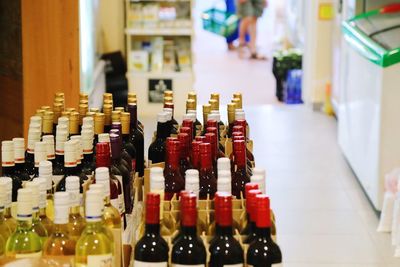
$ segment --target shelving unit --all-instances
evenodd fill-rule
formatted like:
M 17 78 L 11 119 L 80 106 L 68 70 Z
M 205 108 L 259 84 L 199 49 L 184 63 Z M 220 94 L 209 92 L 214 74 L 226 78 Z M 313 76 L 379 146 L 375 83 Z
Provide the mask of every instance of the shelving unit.
M 136 93 L 141 106 L 139 116 L 146 116 L 153 115 L 162 109 L 162 103 L 158 102 L 161 98 L 156 96 L 163 94 L 163 90 L 174 90 L 175 116 L 181 116 L 185 111 L 184 101 L 187 93 L 192 90 L 194 81 L 193 63 L 194 59 L 192 44 L 194 37 L 194 26 L 193 14 L 194 0 L 126 0 L 126 26 L 125 30 L 127 46 L 127 60 L 128 70 L 127 75 L 129 90 Z

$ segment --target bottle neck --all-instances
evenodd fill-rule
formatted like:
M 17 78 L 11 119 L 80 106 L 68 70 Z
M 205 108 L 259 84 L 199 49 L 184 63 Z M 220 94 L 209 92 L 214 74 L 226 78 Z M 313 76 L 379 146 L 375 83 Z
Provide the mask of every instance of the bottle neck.
M 87 221 L 87 222 L 86 226 L 88 231 L 103 231 L 103 224 L 102 220 L 98 220 L 100 221 Z
M 39 208 L 39 217 L 46 217 L 47 216 L 46 213 L 46 207 L 41 207 L 43 208 Z
M 169 151 L 167 152 L 168 154 L 166 160 L 166 165 L 168 166 L 172 169 L 178 169 L 179 167 L 179 151 L 178 153 L 174 151 Z
M 88 153 L 90 154 L 84 154 L 82 162 L 82 164 L 88 164 L 92 162 L 93 162 L 93 153 Z
M 202 169 L 211 170 L 212 168 L 212 155 L 210 154 L 204 153 L 200 153 L 200 168 Z
M 68 233 L 67 232 L 68 224 L 58 224 L 54 223 L 54 233 L 63 233 L 64 235 Z
M 11 205 L 10 207 L 6 207 L 4 211 L 4 217 L 7 218 L 11 218 L 12 217 L 11 212 Z
M 169 125 L 169 122 L 163 123 L 158 122 L 157 125 L 157 138 L 161 138 L 164 139 L 168 137 L 170 133 Z
M 15 171 L 15 167 L 13 166 L 3 166 L 2 168 L 2 172 L 3 176 L 10 176 L 14 175 Z
M 197 234 L 197 230 L 196 226 L 185 226 L 181 225 L 181 233 L 186 236 L 196 236 Z
M 70 208 L 70 214 L 74 215 L 79 214 L 80 216 L 80 206 L 73 206 L 71 207 Z
M 63 165 L 64 163 L 64 154 L 56 154 L 55 158 L 55 162 Z
M 219 236 L 232 236 L 233 234 L 232 226 L 224 226 L 218 225 L 218 227 L 216 227 L 216 234 Z
M 260 228 L 256 227 L 255 231 L 258 238 L 259 237 L 269 239 L 271 238 L 271 230 L 268 226 L 268 228 Z
M 65 174 L 66 178 L 68 176 L 75 176 L 79 173 L 78 172 L 76 164 L 75 166 L 65 166 Z
M 160 224 L 146 224 L 145 229 L 145 234 L 158 235 L 160 235 Z
M 17 229 L 24 230 L 30 230 L 32 227 L 32 220 L 18 220 L 17 223 Z

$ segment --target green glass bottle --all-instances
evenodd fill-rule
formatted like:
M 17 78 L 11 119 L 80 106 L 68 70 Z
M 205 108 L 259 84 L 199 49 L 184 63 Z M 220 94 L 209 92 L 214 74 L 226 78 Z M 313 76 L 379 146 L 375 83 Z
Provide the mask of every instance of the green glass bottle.
M 40 186 L 39 187 L 39 220 L 46 230 L 49 237 L 53 232 L 54 228 L 54 224 L 52 220 L 47 216 L 47 203 L 46 182 L 47 182 L 45 178 L 36 178 L 32 181 Z
M 5 196 L 6 187 L 5 182 L 0 181 L 0 235 L 2 239 L 3 243 L 8 239 L 11 234 L 11 232 L 9 228 L 5 223 L 4 216 L 4 208 L 5 200 L 6 194 Z M 4 254 L 4 248 L 5 244 L 3 244 L 3 249 L 0 249 L 0 255 Z
M 43 247 L 43 257 L 45 258 L 49 257 L 64 256 L 71 256 L 75 254 L 75 241 L 69 237 L 67 228 L 69 213 L 69 207 L 70 197 L 68 192 L 56 192 L 54 195 L 55 215 L 54 222 L 54 230 L 53 232 L 46 241 Z
M 75 176 L 70 176 L 66 178 L 66 192 L 68 192 L 70 197 L 70 206 L 69 221 L 67 227 L 70 238 L 76 241 L 79 239 L 86 225 L 85 218 L 81 215 L 80 210 L 81 206 L 80 183 L 79 177 Z
M 32 223 L 33 231 L 39 235 L 42 241 L 43 245 L 48 236 L 46 228 L 44 226 L 39 219 L 39 184 L 35 182 L 31 181 L 33 182 L 28 182 L 25 184 L 25 188 L 27 188 L 31 189 L 32 193 Z
M 9 228 L 11 233 L 14 233 L 16 229 L 17 225 L 17 223 L 16 219 L 12 217 L 11 213 L 12 197 L 12 178 L 8 177 L 0 177 L 0 182 L 5 188 L 5 200 L 4 207 L 5 205 L 4 218 L 4 222 L 8 227 Z
M 98 192 L 89 190 L 86 194 L 86 203 L 85 207 L 87 224 L 83 232 L 76 245 L 75 258 L 75 267 L 98 266 L 111 266 L 113 262 L 113 243 L 105 233 L 104 226 L 102 222 L 102 212 L 103 206 L 102 195 Z
M 32 190 L 28 188 L 22 188 L 18 190 L 17 199 L 17 225 L 16 230 L 9 238 L 6 243 L 6 251 L 5 255 L 8 257 L 17 258 L 39 258 L 41 255 L 42 243 L 40 238 L 38 234 L 33 231 L 32 222 Z

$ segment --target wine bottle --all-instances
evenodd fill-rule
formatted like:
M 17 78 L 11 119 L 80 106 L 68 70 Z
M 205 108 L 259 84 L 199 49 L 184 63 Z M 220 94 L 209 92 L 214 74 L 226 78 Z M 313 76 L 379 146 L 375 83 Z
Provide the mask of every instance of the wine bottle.
M 204 104 L 203 107 L 203 126 L 204 124 L 203 130 L 201 135 L 205 135 L 206 131 L 206 126 L 208 118 L 208 116 L 211 112 L 211 105 L 209 104 Z
M 67 233 L 68 231 L 69 236 L 72 240 L 77 241 L 81 235 L 86 225 L 85 218 L 81 216 L 80 209 L 82 202 L 82 198 L 80 192 L 79 193 L 80 188 L 79 177 L 75 176 L 70 176 L 66 178 L 66 193 L 68 191 L 70 200 L 69 213 L 67 228 Z
M 35 172 L 34 150 L 34 147 L 36 142 L 40 142 L 40 137 L 41 133 L 39 129 L 33 128 L 32 123 L 32 121 L 29 129 L 28 132 L 28 140 L 27 149 L 25 153 L 25 167 L 27 170 L 29 176 L 32 177 L 34 176 Z M 31 121 L 32 119 L 34 117 L 31 117 Z M 33 116 L 36 117 L 38 116 Z
M 14 146 L 14 154 L 15 170 L 15 174 L 22 182 L 31 180 L 27 170 L 25 166 L 25 157 L 24 152 L 25 154 L 24 143 L 24 138 L 14 138 L 12 139 Z
M 214 172 L 214 173 L 217 178 L 217 148 L 218 150 L 217 143 L 217 136 L 213 133 L 206 133 L 205 135 L 206 139 L 206 143 L 209 143 L 211 147 L 211 153 L 212 165 Z
M 45 178 L 44 178 L 38 177 L 40 178 L 35 178 L 32 182 L 37 184 L 38 185 L 39 193 L 39 210 L 38 219 L 40 222 L 45 228 L 47 232 L 48 236 L 49 236 L 53 233 L 54 229 L 54 225 L 52 220 L 47 216 L 47 212 L 46 199 L 47 201 L 46 192 L 46 184 L 47 182 Z
M 2 154 L 2 174 L 3 176 L 12 178 L 12 200 L 14 203 L 17 199 L 17 192 L 22 186 L 22 182 L 19 177 L 15 174 L 14 152 L 14 146 L 13 141 L 2 141 L 2 148 L 1 146 Z
M 99 141 L 99 134 L 100 134 L 104 133 L 104 129 L 105 117 L 104 113 L 96 113 L 94 116 L 94 135 L 95 133 L 94 142 L 94 147 L 97 149 L 96 145 Z
M 170 108 L 164 108 L 163 111 L 167 114 L 168 118 L 167 121 L 169 132 L 169 136 L 176 136 L 177 134 L 177 126 L 176 128 L 177 123 L 175 119 L 173 117 L 173 110 Z
M 232 266 L 243 266 L 244 260 L 243 250 L 238 241 L 233 237 L 232 222 L 232 196 L 228 194 L 218 193 L 216 197 L 217 201 L 215 202 L 216 222 L 216 234 L 215 238 L 211 241 L 209 249 L 210 255 L 209 267 Z
M 232 103 L 228 103 L 227 105 L 228 123 L 228 128 L 227 135 L 230 139 L 233 131 L 233 128 L 235 120 L 235 113 L 236 105 Z
M 179 128 L 179 124 L 178 123 L 174 117 L 174 105 L 172 101 L 172 98 L 168 99 L 169 98 L 164 98 L 164 107 L 164 111 L 167 111 L 171 113 L 171 122 L 173 129 L 171 130 L 173 130 L 172 134 L 176 134 Z M 167 101 L 166 103 L 165 101 L 166 99 Z
M 130 113 L 128 112 L 124 112 L 122 113 L 121 114 L 121 132 L 122 146 L 123 150 L 127 152 L 130 155 L 131 159 L 131 167 L 130 165 L 134 178 L 134 176 L 137 171 L 136 169 L 137 153 L 134 143 L 130 141 Z
M 81 136 L 83 151 L 82 167 L 82 171 L 88 178 L 90 180 L 92 179 L 94 170 L 95 170 L 96 166 L 93 153 L 93 132 L 85 129 L 81 131 Z
M 113 105 L 111 104 L 104 104 L 103 102 L 103 107 L 102 111 L 104 114 L 104 130 L 105 132 L 109 132 L 111 128 L 112 121 L 112 117 Z
M 219 136 L 218 129 L 215 127 L 207 127 L 206 131 L 208 132 L 206 133 L 211 133 L 215 134 L 215 145 L 216 155 L 217 159 L 225 157 L 225 155 L 223 151 L 224 149 L 220 143 L 218 138 Z
M 201 142 L 197 141 L 193 141 L 192 144 L 191 162 L 192 165 L 194 169 L 199 169 L 200 167 L 200 146 Z
M 118 141 L 119 147 L 121 147 L 120 153 L 121 155 L 121 163 L 128 169 L 129 173 L 133 180 L 135 170 L 132 170 L 132 158 L 128 152 L 123 148 L 123 144 L 121 134 L 121 124 L 118 122 L 113 122 L 112 124 L 112 128 L 110 131 L 110 135 L 113 134 L 117 135 L 118 137 Z
M 222 157 L 217 160 L 217 166 L 218 176 L 221 171 L 231 171 L 231 163 L 230 159 L 226 157 Z
M 248 220 L 249 230 L 247 234 L 247 236 L 244 240 L 244 243 L 249 244 L 256 238 L 256 218 L 255 211 L 257 203 L 256 202 L 256 196 L 261 194 L 261 191 L 257 189 L 252 189 L 247 192 L 246 197 L 246 206 L 247 214 L 249 215 Z
M 137 112 L 137 105 L 135 104 L 128 104 L 128 111 L 130 114 L 130 141 L 134 146 L 136 150 L 136 170 L 141 178 L 144 174 L 144 139 L 143 130 L 140 129 L 139 124 Z
M 11 215 L 12 192 L 12 179 L 9 177 L 0 177 L 0 186 L 4 187 L 5 192 L 4 195 L 4 208 L 5 206 L 4 215 L 4 221 L 6 225 L 7 225 L 11 232 L 11 233 L 15 232 L 16 227 L 17 225 L 17 221 Z
M 61 126 L 62 129 L 66 130 L 68 139 L 70 136 L 70 125 L 69 116 L 69 112 L 66 112 L 67 114 L 62 115 L 58 120 L 58 126 Z M 62 114 L 65 113 L 65 112 L 62 112 Z
M 180 158 L 180 142 L 177 140 L 173 140 L 171 141 L 167 141 L 167 153 L 164 172 L 165 182 L 165 200 L 171 200 L 174 194 L 179 195 L 180 191 L 184 190 L 185 186 L 185 181 L 180 170 L 179 160 Z
M 269 267 L 282 262 L 282 254 L 280 249 L 278 245 L 272 240 L 271 235 L 270 203 L 269 198 L 265 195 L 257 195 L 256 200 L 256 206 L 255 210 L 256 216 L 256 238 L 250 245 L 247 252 L 247 260 L 248 266 L 261 267 Z
M 112 266 L 113 262 L 113 241 L 107 236 L 105 228 L 102 222 L 103 196 L 97 192 L 88 190 L 86 193 L 86 200 L 85 207 L 87 224 L 83 232 L 76 245 L 75 256 L 75 266 L 79 267 L 88 266 Z
M 190 133 L 189 137 L 190 136 L 191 141 L 195 138 L 195 134 L 196 134 L 194 126 L 195 126 L 194 123 L 195 117 L 191 115 L 194 115 L 192 114 L 185 114 L 183 118 L 182 125 L 180 132 L 182 132 L 182 128 L 189 128 Z
M 63 177 L 57 185 L 56 190 L 57 191 L 65 191 L 65 189 L 66 177 L 71 176 L 78 176 L 80 179 L 80 192 L 83 193 L 83 186 L 82 188 L 83 183 L 87 180 L 87 178 L 84 174 L 80 173 L 78 173 L 77 166 L 77 160 L 76 155 L 77 157 L 76 148 L 76 144 L 75 140 L 71 140 L 66 142 L 65 141 L 64 148 L 65 153 L 64 164 L 64 175 Z
M 0 242 L 3 246 L 0 250 L 0 254 L 3 255 L 4 253 L 4 249 L 5 243 L 8 239 L 9 237 L 12 233 L 10 229 L 6 223 L 5 224 L 5 219 L 4 215 L 6 198 L 6 186 L 5 182 L 0 181 Z
M 246 120 L 242 119 L 237 119 L 235 122 L 235 126 L 242 126 L 243 130 L 243 134 L 245 138 L 245 139 L 247 143 L 247 137 L 246 130 L 247 124 Z M 246 152 L 248 158 L 253 164 L 254 162 L 254 156 L 251 152 L 251 151 L 247 149 Z
M 54 115 L 53 111 L 45 111 L 45 113 L 42 120 L 42 136 L 48 135 L 52 135 L 53 133 L 53 125 Z
M 48 258 L 50 259 L 55 256 L 71 256 L 75 254 L 75 241 L 69 237 L 67 224 L 68 226 L 69 206 L 70 198 L 68 192 L 56 192 L 54 195 L 54 202 L 56 210 L 54 221 L 54 231 L 49 237 L 43 246 L 43 258 Z
M 191 114 L 193 114 L 194 118 L 194 122 L 195 136 L 197 136 L 201 135 L 202 128 L 202 124 L 201 123 L 197 118 L 197 104 L 195 100 L 193 99 L 188 99 L 186 102 L 186 113 Z
M 185 175 L 185 191 L 195 193 L 198 198 L 199 196 L 200 185 L 199 182 L 199 171 L 196 169 L 187 169 Z
M 217 93 L 212 93 L 211 95 L 211 99 L 216 100 L 213 110 L 212 109 L 211 114 L 215 115 L 215 117 L 213 117 L 217 120 L 218 124 L 219 132 L 221 135 L 225 130 L 225 126 L 223 122 L 221 121 L 220 116 L 220 112 L 219 108 L 220 104 L 220 95 Z
M 56 127 L 58 124 L 58 120 L 61 115 L 62 110 L 63 108 L 61 103 L 54 102 L 53 105 L 53 133 L 52 133 L 55 137 L 56 133 Z
M 200 149 L 200 168 L 199 172 L 200 186 L 200 194 L 199 192 L 200 199 L 207 199 L 208 196 L 211 200 L 213 198 L 215 193 L 217 189 L 217 185 L 216 176 L 212 165 L 211 144 L 207 143 L 202 143 L 199 145 Z
M 68 134 L 67 136 L 67 131 L 64 129 L 59 125 L 57 125 L 56 136 L 56 151 L 55 149 L 56 156 L 55 161 L 53 167 L 53 178 L 54 186 L 57 186 L 58 184 L 64 176 L 65 170 L 64 166 L 65 164 L 65 153 L 64 149 L 65 143 L 67 140 Z
M 49 161 L 41 161 L 39 164 L 39 178 L 44 180 L 45 182 L 45 197 L 46 215 L 52 220 L 54 217 L 54 211 L 53 190 L 53 186 L 52 163 Z
M 166 149 L 166 139 L 169 135 L 168 115 L 164 112 L 162 112 L 157 114 L 157 132 L 155 140 L 150 144 L 148 152 L 149 161 L 150 165 L 153 164 L 163 162 L 165 161 Z
M 126 110 L 129 112 L 129 104 L 135 104 L 137 107 L 137 100 L 136 93 L 128 92 L 128 98 Z M 137 120 L 138 126 L 138 130 L 141 131 L 142 135 L 144 132 L 144 126 L 142 122 L 138 119 Z
M 218 139 L 219 155 L 224 155 L 224 151 L 225 151 L 224 145 L 221 140 L 222 140 L 222 135 L 224 130 L 219 129 L 218 121 L 220 116 L 212 113 L 210 114 L 209 114 L 207 123 L 206 128 L 206 132 L 209 132 L 214 133 L 217 135 Z
M 193 168 L 192 167 L 189 156 L 190 142 L 190 136 L 186 133 L 179 133 L 178 136 L 178 140 L 180 143 L 180 154 L 179 165 L 182 177 L 185 177 L 185 174 L 186 170 Z
M 42 253 L 41 251 L 42 247 L 42 242 L 40 238 L 37 233 L 33 231 L 32 222 L 32 190 L 28 188 L 22 188 L 18 190 L 17 215 L 17 221 L 18 219 L 17 227 L 14 233 L 8 238 L 6 245 L 6 256 L 13 258 L 40 258 Z
M 161 267 L 168 267 L 168 254 L 169 250 L 168 245 L 165 240 L 161 237 L 160 232 L 160 195 L 153 193 L 149 193 L 146 195 L 145 220 L 145 232 L 143 237 L 139 240 L 135 246 L 134 253 L 134 267 L 150 267 L 154 266 Z
M 52 135 L 46 135 L 42 137 L 43 142 L 45 142 L 46 143 L 47 159 L 49 161 L 53 164 L 54 164 L 55 158 L 55 149 L 54 136 Z
M 47 144 L 44 142 L 36 142 L 35 145 L 34 159 L 35 161 L 35 170 L 34 177 L 38 177 L 39 173 L 39 163 L 42 161 L 46 161 L 47 159 Z
M 265 178 L 266 176 L 265 169 L 258 168 L 254 168 L 253 170 L 253 174 L 250 179 L 251 181 L 251 183 L 255 183 L 259 185 L 258 186 L 260 190 L 263 194 L 266 194 L 265 185 Z
M 246 141 L 245 138 L 241 132 L 233 132 L 232 134 L 233 150 L 230 156 L 231 161 L 232 171 L 233 171 L 235 167 L 234 162 L 234 152 L 236 148 L 235 147 L 235 141 Z M 246 158 L 247 172 L 250 177 L 252 174 L 252 167 L 253 165 L 247 157 L 247 145 L 246 148 Z M 241 129 L 244 127 L 238 126 L 234 126 L 234 128 L 240 127 Z
M 76 154 L 77 166 L 77 173 L 79 174 L 78 176 L 83 173 L 86 177 L 87 179 L 87 177 L 83 171 L 82 163 L 83 155 L 83 148 L 82 144 L 81 135 L 75 135 L 73 136 L 69 139 L 75 141 L 76 151 L 75 149 Z
M 230 171 L 222 170 L 223 171 L 218 171 L 217 187 L 217 191 L 219 192 L 223 192 L 231 194 L 231 173 Z
M 239 140 L 241 141 L 234 141 L 234 148 L 235 166 L 235 170 L 232 174 L 232 194 L 238 199 L 240 199 L 244 193 L 245 185 L 246 183 L 250 182 L 250 178 L 247 172 L 246 147 L 245 141 Z
M 46 229 L 39 219 L 39 184 L 34 182 L 28 182 L 25 184 L 25 188 L 27 188 L 31 189 L 32 193 L 32 199 L 31 197 L 32 203 L 32 228 L 34 232 L 38 234 L 41 239 L 43 245 L 46 240 L 48 236 L 47 230 Z
M 189 137 L 189 149 L 191 149 L 191 142 L 194 140 L 190 137 L 192 137 L 192 130 L 188 127 L 182 127 L 184 126 L 180 127 L 179 132 L 179 133 L 183 133 L 188 135 Z
M 247 224 L 245 228 L 241 230 L 241 235 L 249 235 L 254 228 L 251 222 L 252 222 L 252 218 L 251 220 L 250 216 L 252 206 L 251 201 L 255 200 L 254 199 L 254 198 L 249 199 L 249 191 L 251 190 L 255 190 L 259 189 L 258 184 L 250 182 L 245 185 L 245 190 L 246 204 L 246 208 Z M 253 222 L 255 222 L 254 219 Z
M 181 200 L 181 220 L 180 237 L 175 243 L 172 249 L 171 258 L 172 265 L 187 266 L 205 266 L 206 262 L 206 252 L 205 247 L 202 241 L 198 235 L 196 227 L 197 223 L 197 195 L 193 193 L 190 193 L 182 195 Z

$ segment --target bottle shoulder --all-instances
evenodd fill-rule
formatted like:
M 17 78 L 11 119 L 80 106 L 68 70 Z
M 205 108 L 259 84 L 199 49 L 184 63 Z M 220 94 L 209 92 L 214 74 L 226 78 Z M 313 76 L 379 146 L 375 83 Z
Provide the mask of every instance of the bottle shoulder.
M 159 235 L 147 234 L 145 234 L 137 243 L 135 247 L 135 259 L 138 260 L 144 259 L 148 259 L 152 257 L 165 259 L 166 260 L 168 259 L 168 255 L 169 249 L 167 242 Z

